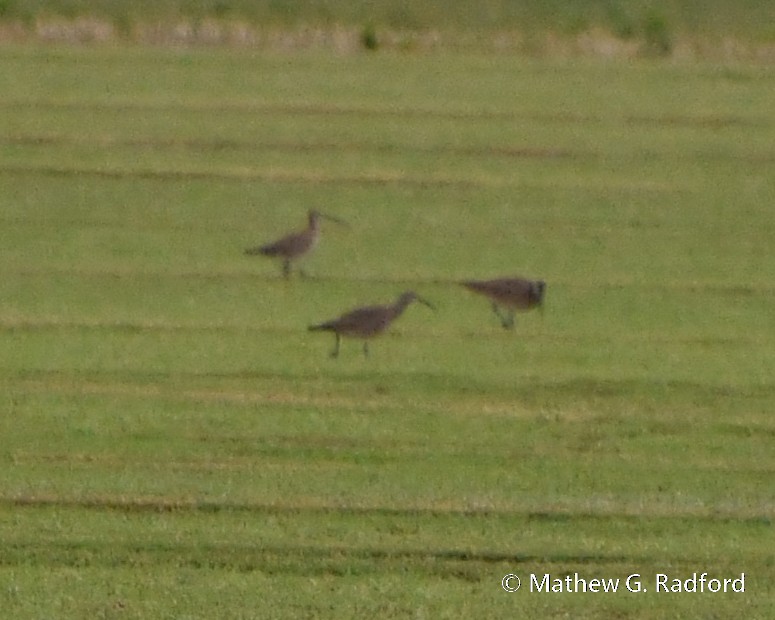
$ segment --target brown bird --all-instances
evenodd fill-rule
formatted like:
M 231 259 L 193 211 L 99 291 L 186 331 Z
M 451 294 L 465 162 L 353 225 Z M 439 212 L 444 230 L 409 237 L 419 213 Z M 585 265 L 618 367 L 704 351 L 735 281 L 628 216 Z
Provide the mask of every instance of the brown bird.
M 491 301 L 493 310 L 500 320 L 503 327 L 509 329 L 514 327 L 516 311 L 527 311 L 536 306 L 543 312 L 543 303 L 546 286 L 545 282 L 541 280 L 531 280 L 520 278 L 501 278 L 483 281 L 470 280 L 459 283 L 470 290 L 488 297 Z
M 330 331 L 334 333 L 336 338 L 335 347 L 330 356 L 336 358 L 339 354 L 341 337 L 344 336 L 363 339 L 363 348 L 364 356 L 369 357 L 368 340 L 384 332 L 395 319 L 399 317 L 411 302 L 417 301 L 435 310 L 433 305 L 412 291 L 408 291 L 399 296 L 393 304 L 368 306 L 357 308 L 335 319 L 309 327 L 309 331 Z
M 276 257 L 282 260 L 283 277 L 288 278 L 290 274 L 292 262 L 304 256 L 314 249 L 320 238 L 320 228 L 319 223 L 321 218 L 329 220 L 339 224 L 347 226 L 346 222 L 335 217 L 323 214 L 313 209 L 308 212 L 308 225 L 305 230 L 289 234 L 274 242 L 244 250 L 246 255 L 262 255 L 270 257 Z M 299 270 L 301 275 L 305 275 L 303 271 Z

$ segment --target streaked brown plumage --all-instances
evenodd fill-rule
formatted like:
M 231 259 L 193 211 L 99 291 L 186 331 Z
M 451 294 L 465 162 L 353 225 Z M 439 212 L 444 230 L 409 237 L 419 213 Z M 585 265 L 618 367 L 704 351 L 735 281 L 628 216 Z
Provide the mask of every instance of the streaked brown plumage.
M 512 278 L 501 278 L 481 281 L 477 280 L 462 281 L 460 284 L 472 291 L 488 297 L 491 301 L 493 310 L 500 320 L 503 327 L 508 329 L 514 327 L 515 315 L 516 311 L 527 311 L 535 307 L 542 310 L 546 285 L 543 280 L 532 280 L 516 277 Z
M 393 304 L 368 306 L 357 308 L 335 319 L 309 327 L 309 331 L 330 331 L 334 333 L 336 338 L 335 347 L 331 353 L 331 357 L 337 357 L 339 353 L 341 336 L 364 339 L 363 347 L 364 355 L 368 357 L 368 340 L 384 332 L 394 320 L 398 318 L 412 301 L 417 301 L 433 309 L 433 305 L 412 291 L 404 292 Z
M 270 257 L 276 257 L 282 260 L 283 274 L 285 278 L 289 277 L 293 261 L 302 257 L 314 249 L 320 238 L 320 228 L 319 224 L 321 217 L 346 226 L 345 222 L 337 218 L 323 214 L 313 209 L 308 212 L 308 227 L 302 231 L 289 234 L 274 242 L 244 250 L 246 255 L 262 255 Z

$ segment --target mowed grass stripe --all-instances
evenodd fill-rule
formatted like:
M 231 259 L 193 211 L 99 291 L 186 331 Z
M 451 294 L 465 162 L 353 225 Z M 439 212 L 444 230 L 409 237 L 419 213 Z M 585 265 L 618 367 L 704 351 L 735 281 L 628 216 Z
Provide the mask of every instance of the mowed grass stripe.
M 22 400 L 51 399 L 57 402 L 72 402 L 81 397 L 100 404 L 115 398 L 132 407 L 156 399 L 160 408 L 167 409 L 183 403 L 200 405 L 204 408 L 228 406 L 241 414 L 250 415 L 259 406 L 268 405 L 267 411 L 307 411 L 362 415 L 364 420 L 382 411 L 416 425 L 426 422 L 426 416 L 443 417 L 469 424 L 481 416 L 483 425 L 490 424 L 484 417 L 530 420 L 536 424 L 569 423 L 587 419 L 603 426 L 626 421 L 635 424 L 640 431 L 650 430 L 659 435 L 680 435 L 681 431 L 698 430 L 732 433 L 743 438 L 758 438 L 757 432 L 772 436 L 773 425 L 760 417 L 775 389 L 773 383 L 768 381 L 698 383 L 687 380 L 667 380 L 659 377 L 641 378 L 600 379 L 594 376 L 548 381 L 538 380 L 529 374 L 521 374 L 509 384 L 474 380 L 455 388 L 450 378 L 429 376 L 427 383 L 436 378 L 437 385 L 425 392 L 419 392 L 411 386 L 411 375 L 394 368 L 378 373 L 355 364 L 334 381 L 314 369 L 295 378 L 280 370 L 262 368 L 208 373 L 179 371 L 31 369 L 5 381 L 9 393 Z M 646 419 L 629 419 L 634 400 L 651 416 Z M 675 419 L 675 408 L 687 410 L 682 418 Z M 413 420 L 406 411 L 416 409 L 418 418 Z M 484 401 L 481 395 L 487 388 L 492 395 Z M 293 389 L 297 380 L 303 382 L 304 389 Z M 577 403 L 577 409 L 566 410 L 568 403 Z M 725 416 L 726 411 L 734 412 L 733 417 Z M 726 409 L 717 411 L 720 402 Z
M 216 169 L 191 167 L 174 169 L 118 167 L 107 165 L 98 167 L 90 166 L 68 166 L 45 164 L 9 164 L 0 164 L 0 174 L 84 178 L 159 180 L 177 182 L 192 180 L 242 181 L 260 181 L 270 183 L 300 183 L 313 185 L 376 186 L 396 185 L 421 188 L 440 187 L 467 189 L 476 188 L 536 188 L 575 189 L 600 191 L 606 189 L 635 193 L 649 192 L 664 193 L 690 192 L 695 190 L 695 185 L 687 182 L 638 178 L 615 178 L 590 180 L 554 178 L 539 182 L 518 177 L 507 178 L 494 174 L 480 173 L 475 176 L 456 174 L 417 174 L 398 169 L 388 169 L 351 174 L 328 173 L 300 166 L 294 169 L 271 166 L 264 168 L 245 166 Z
M 352 175 L 327 174 L 311 170 L 285 170 L 274 167 L 267 169 L 244 167 L 218 170 L 208 169 L 159 169 L 95 167 L 72 167 L 48 165 L 9 165 L 0 166 L 0 173 L 15 175 L 28 174 L 36 176 L 91 177 L 101 178 L 166 180 L 176 182 L 188 180 L 213 180 L 258 181 L 285 183 L 301 183 L 317 185 L 404 185 L 424 187 L 431 186 L 459 187 L 463 188 L 490 185 L 503 185 L 495 179 L 463 179 L 442 175 L 417 176 L 397 170 L 389 170 Z
M 219 401 L 250 402 L 252 398 L 274 398 L 280 404 L 314 404 L 323 408 L 350 405 L 357 410 L 359 403 L 380 405 L 392 410 L 406 406 L 400 395 L 414 394 L 414 389 L 406 390 L 410 384 L 398 381 L 411 375 L 398 368 L 371 369 L 354 353 L 350 372 L 334 378 L 321 373 L 318 366 L 307 368 L 291 375 L 280 370 L 265 367 L 204 373 L 190 370 L 144 372 L 136 369 L 112 370 L 65 368 L 29 368 L 0 379 L 9 389 L 18 388 L 19 392 L 45 393 L 47 389 L 54 393 L 87 394 L 91 391 L 141 396 L 167 396 Z M 560 377 L 546 378 L 528 373 L 512 376 L 510 384 L 492 381 L 499 388 L 484 402 L 479 391 L 486 387 L 494 387 L 473 379 L 456 387 L 453 377 L 415 370 L 416 375 L 427 383 L 428 396 L 421 402 L 428 411 L 446 411 L 447 401 L 456 401 L 467 413 L 497 411 L 500 401 L 511 414 L 522 398 L 531 408 L 550 395 L 559 399 L 577 400 L 584 395 L 597 404 L 604 398 L 644 398 L 650 394 L 657 399 L 686 397 L 698 405 L 722 397 L 766 398 L 772 395 L 775 383 L 768 381 L 705 383 L 684 379 L 668 379 L 655 376 L 632 377 L 627 375 L 603 378 L 594 376 Z M 318 386 L 323 377 L 333 382 L 325 396 L 311 398 L 307 391 L 293 392 L 294 381 L 308 382 L 307 388 Z M 542 336 L 526 335 L 522 347 L 539 348 L 547 343 Z M 730 345 L 722 340 L 716 343 L 687 339 L 684 343 L 701 345 L 700 350 L 705 351 L 709 343 L 724 347 Z M 383 336 L 396 341 L 416 338 L 419 334 L 398 333 Z M 346 394 L 359 383 L 372 388 L 370 394 Z M 567 342 L 578 346 L 606 340 L 590 336 L 589 341 L 569 338 Z M 378 382 L 382 376 L 387 383 L 397 383 L 394 391 Z M 566 411 L 567 418 L 575 417 L 581 410 Z M 335 370 L 340 362 L 328 362 L 323 355 L 323 360 Z M 504 342 L 497 333 L 487 340 Z M 624 346 L 638 342 L 638 336 L 633 336 Z M 657 346 L 673 341 L 668 335 Z M 242 386 L 247 381 L 250 387 L 233 387 L 232 381 Z M 739 348 L 743 351 L 749 344 L 743 341 Z M 437 339 L 438 335 L 426 336 L 426 340 Z M 549 342 L 566 340 L 558 336 Z
M 605 189 L 635 193 L 652 192 L 661 194 L 679 192 L 694 191 L 694 184 L 673 180 L 667 181 L 639 178 L 615 178 L 590 180 L 556 178 L 539 183 L 533 180 L 525 180 L 521 177 L 507 178 L 492 174 L 480 173 L 476 175 L 417 174 L 398 169 L 388 169 L 351 174 L 328 173 L 315 168 L 300 167 L 291 169 L 273 165 L 265 168 L 247 166 L 214 168 L 190 168 L 166 169 L 137 167 L 93 166 L 69 166 L 38 164 L 9 164 L 0 164 L 0 174 L 84 178 L 156 180 L 176 182 L 191 180 L 243 181 L 262 181 L 270 183 L 301 183 L 313 185 L 356 185 L 375 186 L 386 185 L 409 186 L 421 188 L 444 187 L 465 189 L 478 188 L 520 188 L 590 189 L 598 191 Z
M 708 348 L 725 348 L 732 350 L 748 347 L 760 347 L 769 342 L 775 342 L 775 338 L 767 334 L 673 335 L 650 332 L 630 332 L 623 334 L 608 335 L 604 333 L 573 334 L 563 330 L 552 333 L 528 331 L 517 336 L 502 332 L 493 325 L 490 329 L 475 329 L 464 326 L 452 326 L 447 323 L 442 326 L 434 325 L 432 329 L 396 327 L 379 338 L 391 341 L 438 341 L 441 337 L 445 340 L 502 343 L 508 338 L 518 341 L 520 345 L 541 343 L 547 346 L 588 346 L 595 342 L 600 345 L 623 344 L 647 344 L 655 346 L 669 345 Z M 42 318 L 35 321 L 0 321 L 0 333 L 17 334 L 47 332 L 54 336 L 76 335 L 82 333 L 102 334 L 106 336 L 169 334 L 185 337 L 195 337 L 199 334 L 221 335 L 225 338 L 233 338 L 236 334 L 247 338 L 258 335 L 267 335 L 281 338 L 304 333 L 305 325 L 239 323 L 186 323 L 172 324 L 161 321 L 81 322 L 51 318 Z
M 100 148 L 126 148 L 219 153 L 227 151 L 252 152 L 277 152 L 293 154 L 330 153 L 367 153 L 391 155 L 407 154 L 437 156 L 469 157 L 473 159 L 502 158 L 506 159 L 573 160 L 580 162 L 593 162 L 602 160 L 606 156 L 604 151 L 564 147 L 519 145 L 465 146 L 441 143 L 426 145 L 403 142 L 388 143 L 345 140 L 339 141 L 264 141 L 223 138 L 211 140 L 192 138 L 160 138 L 156 137 L 130 138 L 113 135 L 100 135 L 90 136 L 63 134 L 14 134 L 0 138 L 0 144 L 49 148 L 94 146 Z M 704 161 L 741 161 L 753 164 L 768 164 L 775 161 L 775 151 L 753 150 L 746 149 L 739 152 L 719 151 L 708 151 L 701 154 Z M 694 152 L 683 152 L 650 150 L 642 154 L 643 160 L 695 161 L 699 155 Z
M 421 119 L 476 120 L 517 120 L 521 118 L 537 120 L 530 115 L 522 116 L 514 111 L 481 110 L 456 110 L 436 108 L 413 108 L 397 106 L 386 107 L 327 104 L 309 104 L 297 103 L 276 104 L 257 101 L 182 101 L 140 101 L 118 100 L 97 102 L 72 100 L 68 101 L 46 100 L 0 100 L 0 109 L 25 111 L 30 109 L 51 110 L 71 110 L 79 112 L 110 111 L 122 112 L 139 111 L 171 112 L 180 111 L 208 113 L 217 112 L 232 112 L 248 114 L 262 114 L 297 117 L 342 116 L 349 118 L 372 118 L 376 117 Z M 595 117 L 559 114 L 555 115 L 539 115 L 537 119 L 552 120 L 565 123 L 570 122 L 588 123 L 596 121 Z
M 637 520 L 646 516 L 653 524 L 661 522 L 680 522 L 745 523 L 765 527 L 771 524 L 774 508 L 771 504 L 762 513 L 749 506 L 739 511 L 711 510 L 698 506 L 686 506 L 679 508 L 623 506 L 601 502 L 596 509 L 590 510 L 589 506 L 548 504 L 541 507 L 520 508 L 488 505 L 476 507 L 451 504 L 447 501 L 409 506 L 381 505 L 345 505 L 320 498 L 309 498 L 302 502 L 274 501 L 270 503 L 262 502 L 215 501 L 199 499 L 170 498 L 154 496 L 100 496 L 84 497 L 41 495 L 0 495 L 0 508 L 19 508 L 40 509 L 46 508 L 81 509 L 98 512 L 208 514 L 244 512 L 280 516 L 306 515 L 313 516 L 368 517 L 383 516 L 409 518 L 413 517 L 430 518 L 449 517 L 470 518 L 523 519 L 528 521 L 566 523 L 578 521 Z M 209 463 L 210 468 L 225 468 L 221 463 Z M 187 469 L 201 469 L 202 465 L 194 464 L 190 467 L 182 464 Z M 98 457 L 88 461 L 100 465 Z
M 285 282 L 276 274 L 271 261 L 263 262 L 260 272 L 253 264 L 243 269 L 221 270 L 214 268 L 204 271 L 183 271 L 152 268 L 142 270 L 96 267 L 89 269 L 81 268 L 42 267 L 31 269 L 26 266 L 0 266 L 0 273 L 26 278 L 37 278 L 41 279 L 65 277 L 97 283 L 102 279 L 106 283 L 129 279 L 157 284 L 179 281 L 222 283 L 241 282 L 252 284 L 278 286 Z M 775 283 L 761 274 L 751 273 L 749 281 L 719 279 L 694 279 L 689 282 L 679 279 L 667 279 L 657 282 L 639 282 L 631 277 L 623 277 L 583 281 L 560 277 L 551 279 L 554 287 L 577 292 L 600 293 L 621 291 L 626 289 L 646 295 L 658 292 L 669 293 L 681 292 L 711 296 L 725 296 L 741 299 L 775 295 Z M 459 282 L 469 274 L 462 271 L 458 278 L 438 276 L 425 277 L 417 275 L 339 275 L 317 274 L 309 277 L 309 283 L 322 286 L 334 284 L 343 285 L 360 285 L 364 284 L 443 287 L 448 291 L 456 291 L 460 288 Z M 0 325 L 12 328 L 16 325 L 22 327 L 26 324 L 23 319 L 0 319 Z M 116 224 L 104 224 L 108 228 L 120 227 Z M 654 234 L 664 238 L 665 233 L 659 231 Z M 476 299 L 461 289 L 463 295 Z M 674 229 L 671 234 L 678 236 Z M 155 226 L 150 229 L 164 228 Z
M 413 566 L 412 571 L 449 577 L 450 563 L 464 563 L 468 570 L 475 569 L 477 564 L 501 564 L 522 565 L 526 563 L 558 564 L 605 565 L 653 560 L 645 556 L 587 555 L 557 554 L 552 556 L 504 553 L 492 550 L 475 550 L 463 548 L 432 549 L 424 548 L 415 549 L 304 545 L 269 546 L 257 544 L 228 545 L 224 544 L 188 545 L 159 542 L 147 544 L 129 542 L 122 544 L 80 541 L 69 543 L 44 543 L 28 541 L 14 544 L 0 560 L 0 565 L 12 566 L 34 562 L 51 567 L 62 566 L 133 566 L 165 564 L 214 568 L 219 567 L 245 571 L 280 572 L 293 572 L 309 575 L 334 571 L 345 561 L 352 566 L 346 572 L 366 574 L 390 571 L 405 572 L 408 562 Z M 470 576 L 477 581 L 481 578 Z
M 685 127 L 714 130 L 728 127 L 773 128 L 773 119 L 764 116 L 708 113 L 649 115 L 644 114 L 615 116 L 568 112 L 540 112 L 521 109 L 509 110 L 487 109 L 461 109 L 395 106 L 291 103 L 279 104 L 256 101 L 190 100 L 168 101 L 152 101 L 108 100 L 99 102 L 71 100 L 67 101 L 34 99 L 30 100 L 0 99 L 0 110 L 20 111 L 37 110 L 71 110 L 79 112 L 112 111 L 121 113 L 135 111 L 172 112 L 179 111 L 209 113 L 225 112 L 300 117 L 343 116 L 349 118 L 385 118 L 469 121 L 478 120 L 493 121 L 591 125 L 598 124 L 650 125 L 654 126 Z
M 165 149 L 180 149 L 217 152 L 226 150 L 249 151 L 280 151 L 294 153 L 354 151 L 358 152 L 436 154 L 485 158 L 489 157 L 551 159 L 561 158 L 592 159 L 599 157 L 598 153 L 577 151 L 561 148 L 510 145 L 483 147 L 443 144 L 425 145 L 405 143 L 361 142 L 343 140 L 335 142 L 264 142 L 232 139 L 228 138 L 211 140 L 188 138 L 163 139 L 154 137 L 140 138 L 127 138 L 115 136 L 80 136 L 60 134 L 17 134 L 0 138 L 0 144 L 48 147 L 53 146 L 74 146 L 91 145 L 101 147 L 123 147 Z

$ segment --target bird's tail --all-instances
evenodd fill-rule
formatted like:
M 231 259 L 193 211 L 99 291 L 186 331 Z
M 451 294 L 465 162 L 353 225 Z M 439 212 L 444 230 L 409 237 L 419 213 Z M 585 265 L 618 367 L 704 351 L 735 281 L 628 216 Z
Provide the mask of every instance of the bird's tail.
M 253 256 L 258 255 L 267 255 L 269 254 L 267 246 L 259 246 L 248 248 L 244 251 L 245 255 Z
M 333 329 L 333 325 L 329 322 L 325 322 L 327 323 L 323 323 L 315 325 L 311 325 L 308 327 L 308 331 L 329 331 Z
M 482 292 L 484 289 L 483 283 L 475 280 L 466 280 L 464 281 L 459 281 L 458 284 L 472 291 L 477 292 Z

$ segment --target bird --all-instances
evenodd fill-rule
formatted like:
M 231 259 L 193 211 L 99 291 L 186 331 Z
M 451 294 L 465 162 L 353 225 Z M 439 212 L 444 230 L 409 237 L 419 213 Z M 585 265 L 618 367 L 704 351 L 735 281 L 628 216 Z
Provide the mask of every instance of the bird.
M 308 227 L 301 231 L 289 234 L 273 242 L 246 249 L 245 254 L 250 256 L 261 255 L 282 259 L 282 272 L 285 279 L 289 278 L 293 261 L 299 259 L 313 250 L 319 241 L 320 233 L 320 219 L 326 219 L 345 226 L 349 225 L 345 221 L 322 213 L 315 209 L 311 209 L 308 213 Z M 303 271 L 299 270 L 301 275 L 305 275 Z
M 472 291 L 488 297 L 491 301 L 493 311 L 498 317 L 504 329 L 510 329 L 514 328 L 516 311 L 527 311 L 537 306 L 542 312 L 546 285 L 543 280 L 533 280 L 517 277 L 505 277 L 488 280 L 471 280 L 461 281 L 459 284 Z
M 417 301 L 435 310 L 432 304 L 412 291 L 408 291 L 403 293 L 391 304 L 360 307 L 346 313 L 335 319 L 315 325 L 308 326 L 309 331 L 332 331 L 336 338 L 334 350 L 329 354 L 333 358 L 339 357 L 340 341 L 343 336 L 362 339 L 364 356 L 369 357 L 368 341 L 386 330 L 394 320 L 398 318 L 410 303 Z

